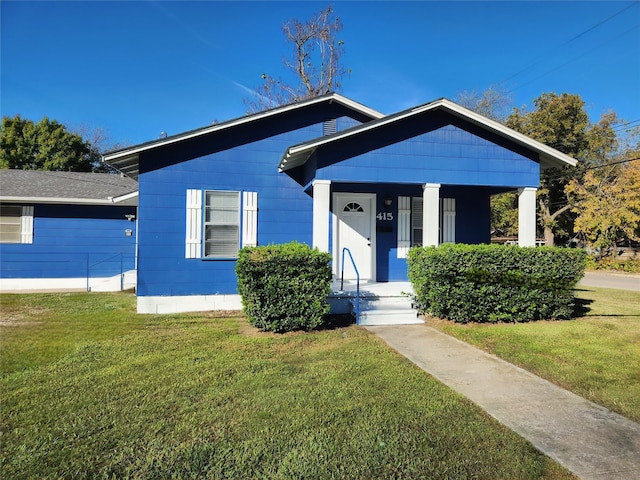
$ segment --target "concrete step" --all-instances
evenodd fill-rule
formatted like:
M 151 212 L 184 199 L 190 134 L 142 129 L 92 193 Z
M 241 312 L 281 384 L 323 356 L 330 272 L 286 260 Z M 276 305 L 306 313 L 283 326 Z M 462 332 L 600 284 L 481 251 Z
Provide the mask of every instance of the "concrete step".
M 360 299 L 360 312 L 359 325 L 389 325 L 416 324 L 425 323 L 418 316 L 417 311 L 412 308 L 411 299 L 405 296 L 397 297 L 376 297 L 366 296 Z M 355 299 L 351 299 L 352 312 L 355 316 Z

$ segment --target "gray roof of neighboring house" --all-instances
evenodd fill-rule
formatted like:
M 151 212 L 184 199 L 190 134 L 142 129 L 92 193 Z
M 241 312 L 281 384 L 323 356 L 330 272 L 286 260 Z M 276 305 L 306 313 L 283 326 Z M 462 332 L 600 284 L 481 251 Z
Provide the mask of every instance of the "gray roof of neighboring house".
M 0 202 L 58 203 L 65 204 L 114 205 L 137 205 L 138 189 L 137 182 L 127 177 L 117 174 L 76 172 L 1 169 L 0 174 Z

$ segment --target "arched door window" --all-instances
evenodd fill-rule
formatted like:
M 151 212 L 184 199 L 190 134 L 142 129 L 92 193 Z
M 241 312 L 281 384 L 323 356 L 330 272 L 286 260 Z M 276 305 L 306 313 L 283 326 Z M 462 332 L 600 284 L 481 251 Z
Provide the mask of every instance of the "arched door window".
M 351 202 L 347 204 L 346 204 L 343 209 L 344 212 L 353 213 L 364 213 L 364 209 L 363 208 L 359 203 L 355 202 Z

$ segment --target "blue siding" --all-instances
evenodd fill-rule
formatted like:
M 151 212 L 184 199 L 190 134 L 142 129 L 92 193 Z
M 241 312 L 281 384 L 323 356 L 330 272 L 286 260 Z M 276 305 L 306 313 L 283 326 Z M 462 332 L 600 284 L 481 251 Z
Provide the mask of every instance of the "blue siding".
M 312 243 L 312 198 L 290 177 L 277 171 L 279 160 L 287 146 L 321 135 L 323 125 L 319 124 L 261 140 L 236 146 L 228 150 L 203 156 L 143 173 L 139 179 L 139 219 L 140 223 L 138 284 L 137 291 L 139 296 L 229 294 L 237 293 L 234 260 L 185 259 L 186 189 L 214 189 L 258 192 L 258 245 L 294 241 Z M 144 161 L 153 163 L 156 158 L 150 157 Z
M 121 273 L 121 261 L 123 271 L 135 269 L 136 223 L 126 220 L 125 215 L 137 213 L 135 207 L 99 206 L 34 205 L 34 235 L 32 244 L 0 244 L 0 277 L 5 278 L 74 278 L 90 276 L 95 277 L 113 276 Z M 131 236 L 124 235 L 127 229 L 133 230 Z
M 377 211 L 384 211 L 384 197 L 395 199 L 389 211 L 397 213 L 397 196 L 421 196 L 423 183 L 442 183 L 441 197 L 456 198 L 456 241 L 468 243 L 489 242 L 489 192 L 527 186 L 537 187 L 539 183 L 539 164 L 535 155 L 512 143 L 447 115 L 438 114 L 356 137 L 347 141 L 337 141 L 321 149 L 303 166 L 279 175 L 276 168 L 287 147 L 322 136 L 322 121 L 331 117 L 325 112 L 293 112 L 288 117 L 267 122 L 254 122 L 212 138 L 195 139 L 142 153 L 140 158 L 138 296 L 233 294 L 237 292 L 234 260 L 185 259 L 186 189 L 213 189 L 258 192 L 258 245 L 293 241 L 312 243 L 312 197 L 304 190 L 314 178 L 332 180 L 332 191 L 377 193 Z M 397 258 L 397 214 L 393 221 L 378 221 L 376 227 L 376 268 L 378 281 L 407 280 L 406 260 Z M 359 121 L 344 117 L 336 122 L 339 130 L 353 126 Z
M 358 154 L 350 158 L 344 158 L 345 152 L 338 153 L 333 147 L 318 152 L 316 157 L 306 169 L 306 176 L 312 175 L 315 168 L 315 177 L 321 179 L 330 179 L 334 181 L 346 181 L 416 183 L 434 183 L 464 185 L 507 186 L 539 186 L 540 164 L 521 153 L 485 139 L 454 125 L 447 125 L 434 130 L 420 134 L 403 142 L 381 146 L 373 150 Z M 373 140 L 362 138 L 355 141 L 359 148 L 365 148 L 366 144 Z M 382 140 L 375 138 L 376 144 Z

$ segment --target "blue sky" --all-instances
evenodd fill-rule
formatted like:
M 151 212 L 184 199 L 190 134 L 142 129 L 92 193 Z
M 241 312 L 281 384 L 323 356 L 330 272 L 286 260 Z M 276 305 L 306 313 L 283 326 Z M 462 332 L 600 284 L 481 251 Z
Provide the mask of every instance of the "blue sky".
M 104 129 L 114 144 L 134 144 L 158 138 L 163 131 L 171 135 L 244 115 L 247 109 L 243 101 L 260 82 L 262 72 L 278 76 L 282 71 L 282 57 L 290 52 L 280 28 L 290 18 L 306 19 L 329 4 L 325 2 L 223 2 L 113 1 L 37 2 L 1 0 L 1 62 L 0 109 L 3 116 L 18 114 L 36 121 L 47 115 L 72 128 Z M 640 119 L 640 1 L 485 2 L 359 2 L 333 1 L 333 8 L 345 26 L 341 36 L 345 43 L 344 65 L 353 71 L 344 82 L 342 94 L 384 113 L 391 113 L 442 97 L 453 99 L 463 90 L 482 90 L 499 82 L 512 93 L 515 106 L 532 105 L 532 100 L 544 92 L 581 94 L 593 122 L 610 109 L 629 121 Z

